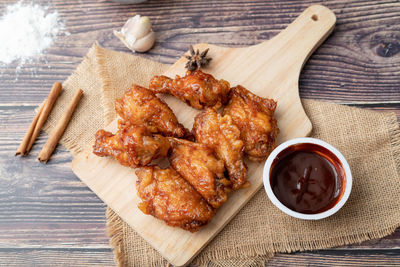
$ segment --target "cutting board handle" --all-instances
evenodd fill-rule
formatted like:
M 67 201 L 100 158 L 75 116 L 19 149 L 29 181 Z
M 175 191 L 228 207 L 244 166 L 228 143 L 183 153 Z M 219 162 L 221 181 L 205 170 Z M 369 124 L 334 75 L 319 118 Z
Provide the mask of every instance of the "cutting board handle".
M 314 51 L 328 36 L 334 29 L 336 18 L 335 14 L 327 7 L 320 5 L 312 5 L 306 9 L 284 30 L 270 40 L 260 44 L 262 46 L 270 52 L 272 47 L 276 47 L 277 49 L 276 53 L 286 56 L 280 57 L 275 57 L 275 62 L 269 62 L 275 64 L 285 64 L 286 59 L 290 59 L 291 64 L 295 64 L 299 72 L 308 58 Z

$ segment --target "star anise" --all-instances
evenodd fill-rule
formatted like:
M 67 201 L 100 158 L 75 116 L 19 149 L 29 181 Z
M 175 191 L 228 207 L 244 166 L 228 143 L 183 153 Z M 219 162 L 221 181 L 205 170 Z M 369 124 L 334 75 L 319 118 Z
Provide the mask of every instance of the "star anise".
M 190 46 L 190 55 L 188 55 L 184 56 L 188 59 L 188 61 L 185 66 L 188 70 L 192 71 L 200 69 L 200 68 L 205 66 L 210 62 L 212 58 L 206 57 L 207 54 L 209 50 L 209 48 L 200 53 L 199 49 L 198 48 L 196 52 L 191 44 Z

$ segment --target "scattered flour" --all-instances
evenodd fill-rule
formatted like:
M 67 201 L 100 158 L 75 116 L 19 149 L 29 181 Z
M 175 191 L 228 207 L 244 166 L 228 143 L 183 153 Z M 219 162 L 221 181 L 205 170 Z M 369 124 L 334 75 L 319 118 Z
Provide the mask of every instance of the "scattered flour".
M 44 7 L 37 4 L 27 3 L 21 1 L 5 8 L 5 12 L 0 18 L 0 65 L 6 65 L 15 61 L 18 62 L 17 71 L 26 63 L 30 62 L 35 58 L 40 57 L 44 50 L 51 46 L 54 40 L 64 29 L 64 23 L 58 19 L 58 11 L 48 12 L 48 7 Z

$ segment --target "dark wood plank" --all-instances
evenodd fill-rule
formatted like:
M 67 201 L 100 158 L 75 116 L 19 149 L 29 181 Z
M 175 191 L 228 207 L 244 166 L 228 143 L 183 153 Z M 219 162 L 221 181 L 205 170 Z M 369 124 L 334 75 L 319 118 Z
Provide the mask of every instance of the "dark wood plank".
M 66 250 L 55 249 L 0 249 L 0 266 L 15 267 L 29 267 L 33 266 L 50 267 L 72 266 L 76 267 L 107 266 L 115 266 L 111 249 L 64 249 Z
M 70 168 L 71 155 L 63 146 L 58 146 L 54 155 L 47 165 L 38 162 L 36 158 L 47 137 L 44 133 L 40 135 L 29 156 L 20 158 L 13 156 L 34 114 L 34 106 L 14 108 L 8 107 L 0 109 L 0 247 L 35 247 L 39 246 L 56 247 L 109 247 L 105 229 L 105 204 L 73 174 Z
M 394 249 L 392 250 L 360 250 L 356 251 L 330 250 L 324 250 L 313 252 L 308 252 L 288 254 L 278 254 L 268 262 L 267 266 L 399 266 L 400 258 L 400 249 Z
M 113 258 L 111 250 L 103 249 L 70 249 L 66 250 L 56 249 L 0 249 L 0 266 L 16 267 L 37 266 L 47 267 L 70 266 L 114 266 Z M 268 262 L 266 266 L 397 266 L 400 259 L 400 252 L 398 249 L 388 250 L 360 250 L 351 254 L 347 251 L 329 250 L 325 250 L 317 252 L 308 252 L 288 254 L 278 254 Z
M 354 251 L 370 249 L 391 249 L 389 250 L 396 249 L 400 249 L 400 228 L 398 228 L 392 234 L 380 239 L 375 239 L 362 242 L 363 243 L 349 245 L 330 249 L 333 250 L 341 250 L 349 252 L 347 253 L 351 253 Z
M 199 0 L 193 1 L 152 1 L 138 5 L 120 5 L 112 2 L 91 0 L 78 2 L 55 0 L 53 4 L 66 24 L 71 35 L 60 37 L 43 58 L 25 66 L 20 74 L 15 75 L 16 64 L 0 68 L 2 82 L 0 86 L 0 104 L 22 103 L 37 104 L 46 96 L 53 81 L 63 81 L 72 72 L 95 40 L 106 47 L 123 51 L 127 51 L 113 35 L 112 30 L 120 27 L 133 13 L 137 13 L 150 16 L 158 36 L 156 45 L 150 52 L 143 55 L 148 58 L 166 63 L 172 63 L 185 51 L 190 43 L 205 42 L 228 46 L 245 46 L 255 44 L 273 37 L 296 17 L 305 7 L 320 1 L 265 1 L 261 0 L 247 1 L 223 1 L 215 0 L 204 2 Z M 334 11 L 338 18 L 337 26 L 333 34 L 315 54 L 311 57 L 300 78 L 300 88 L 301 96 L 306 98 L 323 99 L 339 102 L 400 102 L 400 80 L 396 78 L 400 73 L 399 33 L 400 25 L 400 5 L 398 1 L 353 1 L 340 0 L 323 2 Z M 382 44 L 391 45 L 386 53 L 378 49 Z M 2 1 L 8 4 L 15 1 Z
M 1 167 L 0 172 L 2 178 L 0 184 L 1 189 L 0 194 L 0 247 L 35 247 L 39 246 L 54 247 L 109 247 L 105 229 L 105 206 L 69 169 L 67 164 L 53 163 L 53 166 L 44 166 L 37 162 L 36 158 L 14 159 L 11 155 L 9 160 L 0 160 Z M 69 156 L 64 150 L 64 157 Z

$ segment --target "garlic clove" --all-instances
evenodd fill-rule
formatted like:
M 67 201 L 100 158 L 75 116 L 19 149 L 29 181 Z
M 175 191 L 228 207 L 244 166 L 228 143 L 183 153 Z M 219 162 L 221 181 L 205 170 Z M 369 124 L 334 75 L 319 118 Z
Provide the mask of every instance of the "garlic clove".
M 136 51 L 140 52 L 144 52 L 150 49 L 153 45 L 155 41 L 155 33 L 151 30 L 152 25 L 148 17 L 144 16 L 136 15 L 128 20 L 121 29 L 121 31 L 114 31 L 114 35 L 118 37 L 126 46 L 134 52 Z
M 140 39 L 136 40 L 132 47 L 135 51 L 140 52 L 145 52 L 147 51 L 154 45 L 156 37 L 155 33 L 152 31 L 149 33 L 144 37 Z

